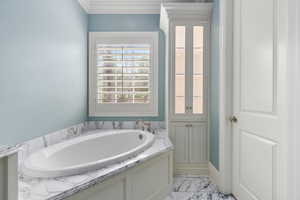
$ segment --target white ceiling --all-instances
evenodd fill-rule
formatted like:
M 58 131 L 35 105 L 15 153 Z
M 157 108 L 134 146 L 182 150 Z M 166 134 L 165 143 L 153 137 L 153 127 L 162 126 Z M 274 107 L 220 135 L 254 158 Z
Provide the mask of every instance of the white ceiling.
M 160 12 L 160 4 L 164 2 L 210 2 L 213 0 L 78 0 L 82 7 L 90 14 L 159 14 Z

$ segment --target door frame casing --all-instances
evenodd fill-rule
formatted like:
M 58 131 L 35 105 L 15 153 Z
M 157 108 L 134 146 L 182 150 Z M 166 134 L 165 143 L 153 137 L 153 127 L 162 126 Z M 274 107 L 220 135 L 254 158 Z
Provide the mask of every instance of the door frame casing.
M 219 36 L 220 46 L 219 50 L 220 60 L 220 81 L 219 86 L 220 90 L 219 97 L 219 173 L 218 184 L 220 191 L 226 194 L 232 193 L 232 139 L 233 141 L 232 132 L 232 127 L 229 121 L 229 117 L 233 115 L 233 0 L 220 0 L 219 11 L 220 12 L 219 19 Z
M 299 144 L 300 138 L 299 134 L 300 126 L 298 121 L 300 116 L 300 104 L 299 106 L 300 97 L 299 93 L 300 85 L 299 75 L 300 71 L 299 67 L 300 63 L 300 58 L 299 60 L 300 52 L 300 2 L 297 0 L 289 0 L 289 24 L 289 31 L 288 64 L 289 68 L 287 73 L 289 82 L 288 83 L 288 100 L 289 110 L 288 139 L 288 175 L 287 173 L 288 179 L 287 183 L 290 184 L 286 187 L 288 188 L 287 194 L 289 195 L 287 199 L 294 200 L 299 199 L 300 195 L 299 187 L 300 183 L 299 178 L 298 178 L 300 174 L 299 170 L 300 164 L 300 160 L 298 154 L 300 150 Z

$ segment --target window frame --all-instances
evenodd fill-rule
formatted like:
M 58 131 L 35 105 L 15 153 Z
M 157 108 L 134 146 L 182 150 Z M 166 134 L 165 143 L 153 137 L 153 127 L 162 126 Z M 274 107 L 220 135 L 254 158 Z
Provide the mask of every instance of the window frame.
M 157 117 L 159 113 L 158 112 L 158 36 L 158 32 L 90 32 L 89 35 L 89 117 L 138 117 L 140 116 L 145 117 Z M 151 48 L 150 60 L 151 64 L 151 71 L 149 83 L 150 83 L 150 94 L 151 92 L 150 100 L 148 104 L 108 104 L 98 104 L 96 99 L 97 83 L 97 69 L 95 61 L 96 59 L 96 47 L 97 43 L 118 44 L 116 43 L 133 44 L 150 44 Z

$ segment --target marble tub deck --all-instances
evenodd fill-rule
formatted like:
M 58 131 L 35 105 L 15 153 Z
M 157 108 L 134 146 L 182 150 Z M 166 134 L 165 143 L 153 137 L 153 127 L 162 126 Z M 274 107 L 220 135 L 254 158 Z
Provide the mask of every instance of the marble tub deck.
M 168 137 L 166 130 L 159 130 L 155 137 L 155 141 L 153 145 L 148 149 L 137 156 L 129 159 L 125 161 L 94 171 L 88 172 L 83 174 L 65 177 L 53 178 L 33 178 L 27 177 L 21 173 L 19 179 L 19 200 L 62 200 L 90 187 L 97 184 L 102 182 L 108 178 L 112 176 L 120 173 L 152 158 L 163 153 L 171 151 L 174 148 Z M 99 133 L 99 130 L 95 132 Z M 91 131 L 90 134 L 94 134 Z
M 230 195 L 225 195 L 219 192 L 215 184 L 212 183 L 208 177 L 192 177 L 182 176 L 178 176 L 174 178 L 173 191 L 171 195 L 164 200 L 235 200 L 235 198 Z

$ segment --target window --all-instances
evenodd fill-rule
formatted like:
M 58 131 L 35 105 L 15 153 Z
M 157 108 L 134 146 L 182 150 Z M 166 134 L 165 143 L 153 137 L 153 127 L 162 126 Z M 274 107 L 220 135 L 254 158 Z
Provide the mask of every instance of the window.
M 100 33 L 90 33 L 90 57 L 89 78 L 90 82 L 89 91 L 89 110 L 90 116 L 158 116 L 158 93 L 157 89 L 158 79 L 158 33 L 154 32 L 102 32 Z

